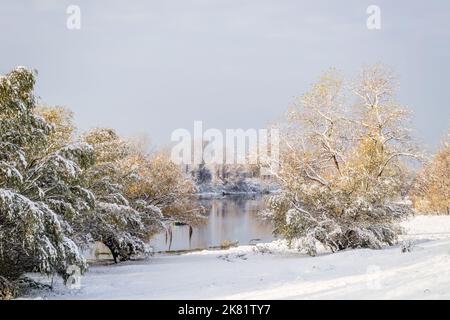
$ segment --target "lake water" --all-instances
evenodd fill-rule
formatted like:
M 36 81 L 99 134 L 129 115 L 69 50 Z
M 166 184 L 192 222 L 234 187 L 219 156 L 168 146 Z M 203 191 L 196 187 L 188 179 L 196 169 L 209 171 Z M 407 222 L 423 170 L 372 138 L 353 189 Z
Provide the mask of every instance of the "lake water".
M 151 245 L 154 247 L 155 251 L 178 250 L 203 249 L 219 246 L 225 242 L 237 242 L 241 245 L 247 245 L 252 243 L 273 241 L 272 228 L 269 222 L 261 220 L 257 212 L 264 208 L 264 199 L 260 196 L 228 196 L 218 199 L 214 199 L 198 200 L 207 210 L 208 219 L 206 224 L 201 226 L 192 228 L 192 233 L 190 238 L 190 230 L 189 226 L 172 226 L 172 242 L 169 235 L 165 233 L 159 234 L 151 241 Z

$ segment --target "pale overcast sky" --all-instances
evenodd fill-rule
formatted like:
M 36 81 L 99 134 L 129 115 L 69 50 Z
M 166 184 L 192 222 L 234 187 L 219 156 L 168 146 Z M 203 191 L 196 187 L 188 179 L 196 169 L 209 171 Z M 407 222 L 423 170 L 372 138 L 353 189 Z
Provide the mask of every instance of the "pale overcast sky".
M 0 73 L 5 73 L 18 64 L 39 70 L 37 93 L 45 104 L 67 106 L 75 112 L 77 126 L 82 130 L 97 126 L 114 127 L 123 135 L 146 134 L 157 144 L 169 143 L 171 131 L 177 128 L 192 129 L 194 120 L 203 120 L 206 128 L 262 128 L 270 121 L 284 112 L 296 96 L 305 92 L 323 70 L 333 66 L 351 76 L 363 65 L 381 62 L 395 69 L 400 81 L 399 101 L 414 110 L 414 124 L 423 142 L 431 148 L 435 147 L 448 129 L 450 117 L 450 1 L 389 1 L 373 0 L 369 1 L 229 0 L 172 0 L 122 1 L 2 0 L 0 4 L 0 46 L 1 52 Z M 373 3 L 381 8 L 381 30 L 368 30 L 366 26 L 366 9 Z M 66 10 L 69 5 L 78 5 L 81 10 L 81 30 L 66 29 Z

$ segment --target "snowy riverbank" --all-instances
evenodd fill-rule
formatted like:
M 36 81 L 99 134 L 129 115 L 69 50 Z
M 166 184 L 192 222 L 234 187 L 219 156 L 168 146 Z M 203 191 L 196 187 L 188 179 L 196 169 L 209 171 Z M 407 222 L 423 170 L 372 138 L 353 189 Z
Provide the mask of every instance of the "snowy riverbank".
M 402 252 L 400 245 L 380 250 L 361 249 L 310 257 L 285 248 L 280 241 L 263 247 L 271 249 L 271 253 L 263 253 L 251 246 L 244 246 L 218 251 L 203 251 L 180 255 L 158 255 L 146 261 L 129 262 L 116 265 L 94 266 L 81 278 L 81 288 L 71 290 L 58 283 L 53 292 L 40 292 L 32 298 L 57 299 L 331 299 L 340 298 L 365 299 L 450 299 L 450 216 L 418 216 L 404 224 L 408 232 L 403 238 L 414 243 L 410 252 Z

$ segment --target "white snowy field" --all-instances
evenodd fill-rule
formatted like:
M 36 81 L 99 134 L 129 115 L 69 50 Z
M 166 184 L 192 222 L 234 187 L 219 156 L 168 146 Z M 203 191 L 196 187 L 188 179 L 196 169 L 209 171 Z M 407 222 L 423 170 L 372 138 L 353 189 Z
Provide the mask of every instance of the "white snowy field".
M 284 248 L 279 241 L 265 246 L 273 249 L 271 253 L 256 252 L 255 247 L 245 246 L 219 251 L 204 251 L 179 255 L 158 255 L 145 261 L 130 262 L 104 266 L 94 266 L 81 278 L 81 289 L 68 289 L 59 284 L 53 292 L 43 292 L 32 298 L 57 299 L 450 299 L 450 216 L 418 216 L 404 224 L 409 233 L 402 238 L 414 242 L 411 252 L 402 252 L 400 245 L 380 250 L 358 249 L 311 257 Z

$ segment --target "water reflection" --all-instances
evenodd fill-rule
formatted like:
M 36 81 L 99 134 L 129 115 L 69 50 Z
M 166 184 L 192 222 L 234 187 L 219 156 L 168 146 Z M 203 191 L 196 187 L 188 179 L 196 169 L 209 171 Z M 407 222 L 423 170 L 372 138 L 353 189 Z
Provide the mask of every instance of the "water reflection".
M 189 235 L 190 231 L 188 226 L 172 226 L 172 239 L 171 243 L 165 233 L 156 236 L 151 242 L 154 247 L 155 251 L 198 249 L 203 249 L 216 246 L 220 246 L 224 241 L 233 242 L 238 241 L 242 246 L 254 242 L 265 242 L 273 240 L 271 224 L 258 218 L 257 212 L 263 208 L 264 204 L 263 198 L 258 196 L 250 197 L 233 197 L 229 196 L 221 199 L 217 199 L 197 200 L 207 209 L 208 217 L 208 221 L 205 225 L 192 228 L 192 236 Z

